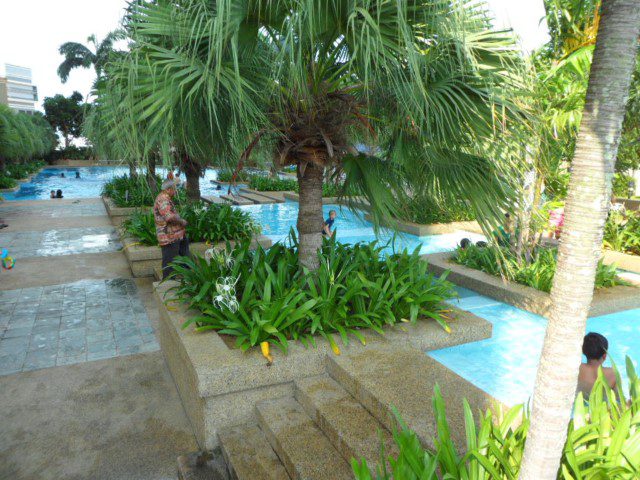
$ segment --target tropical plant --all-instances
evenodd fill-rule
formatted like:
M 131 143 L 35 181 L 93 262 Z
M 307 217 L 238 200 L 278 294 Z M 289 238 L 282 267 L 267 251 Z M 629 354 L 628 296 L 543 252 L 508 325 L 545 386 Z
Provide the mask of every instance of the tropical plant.
M 640 212 L 634 211 L 619 212 L 611 211 L 604 228 L 604 247 L 611 250 L 634 255 L 640 255 Z
M 444 205 L 429 197 L 406 195 L 401 202 L 399 210 L 399 218 L 408 221 L 421 224 L 428 224 L 445 223 L 474 220 L 475 216 L 474 212 L 466 203 L 458 201 L 449 203 Z
M 245 171 L 234 172 L 234 170 L 230 169 L 222 169 L 217 172 L 217 180 L 224 182 L 233 182 L 231 181 L 240 182 L 248 182 L 252 175 Z
M 18 184 L 16 180 L 12 178 L 6 176 L 0 175 L 0 188 L 4 189 L 7 188 L 13 188 Z
M 8 165 L 6 167 L 2 173 L 7 177 L 12 178 L 17 180 L 24 179 L 43 168 L 47 164 L 40 160 L 35 161 L 30 161 L 26 163 L 20 164 L 16 163 Z
M 43 102 L 43 106 L 45 111 L 45 118 L 54 129 L 61 134 L 64 140 L 64 148 L 69 148 L 72 138 L 80 137 L 83 120 L 86 105 L 82 104 L 83 96 L 75 90 L 70 97 L 66 97 L 60 93 L 52 97 L 46 97 Z
M 593 293 L 599 255 L 603 239 L 603 230 L 609 206 L 616 154 L 632 75 L 636 61 L 638 37 L 640 33 L 640 4 L 635 0 L 608 0 L 602 4 L 597 38 L 591 68 L 585 106 L 576 143 L 565 210 L 565 221 L 558 253 L 558 260 L 551 293 L 551 306 L 548 316 L 548 323 L 533 395 L 531 424 L 519 478 L 523 480 L 550 480 L 556 477 L 567 436 L 567 427 L 571 414 L 571 402 L 576 388 L 581 346 Z
M 436 386 L 433 401 L 436 422 L 435 451 L 424 450 L 417 436 L 402 420 L 396 411 L 399 427 L 393 433 L 394 442 L 398 448 L 397 456 L 385 457 L 383 446 L 379 465 L 374 470 L 363 460 L 351 459 L 356 480 L 435 480 L 440 479 L 499 480 L 516 479 L 519 473 L 531 420 L 523 405 L 516 406 L 503 413 L 503 409 L 488 410 L 476 419 L 467 401 L 463 400 L 466 444 L 456 446 L 452 440 L 451 429 L 456 427 L 447 420 L 446 407 L 438 386 Z M 628 396 L 621 388 L 620 376 L 618 375 L 618 389 L 613 391 L 600 373 L 587 401 L 580 392 L 575 399 L 572 419 L 566 429 L 567 439 L 561 454 L 560 466 L 552 478 L 560 480 L 591 479 L 635 479 L 640 477 L 640 383 L 631 360 L 627 357 L 626 365 L 630 386 Z
M 0 172 L 5 170 L 7 163 L 23 163 L 35 158 L 41 158 L 54 148 L 57 141 L 55 134 L 50 126 L 39 112 L 32 115 L 12 111 L 8 106 L 0 104 Z
M 260 228 L 251 217 L 249 213 L 228 205 L 216 204 L 207 204 L 203 202 L 190 202 L 183 199 L 178 206 L 179 213 L 187 222 L 186 233 L 191 242 L 203 242 L 216 243 L 231 240 L 247 240 L 259 233 Z M 122 227 L 125 232 L 139 240 L 141 244 L 153 246 L 157 245 L 156 230 L 153 213 L 148 211 L 138 211 L 123 223 Z
M 248 180 L 248 184 L 249 188 L 259 191 L 291 191 L 298 192 L 298 182 L 294 179 L 285 179 L 256 175 L 251 175 Z
M 169 138 L 180 163 L 201 165 L 213 158 L 233 158 L 243 151 L 238 167 L 242 167 L 255 150 L 256 156 L 265 150 L 272 152 L 277 167 L 296 165 L 300 191 L 299 228 L 301 265 L 315 271 L 320 267 L 316 252 L 321 244 L 321 192 L 325 168 L 329 167 L 346 176 L 346 191 L 367 195 L 375 219 L 390 215 L 401 177 L 448 199 L 463 198 L 487 220 L 499 218 L 496 207 L 509 206 L 510 174 L 517 165 L 511 150 L 510 120 L 518 110 L 507 99 L 517 81 L 513 64 L 518 62 L 519 54 L 509 33 L 492 31 L 484 7 L 476 2 L 411 0 L 406 2 L 331 0 L 289 0 L 236 2 L 231 0 L 187 0 L 179 2 L 137 2 L 131 5 L 124 26 L 132 40 L 125 73 L 120 78 L 125 103 L 134 117 L 158 127 L 166 126 L 165 134 L 154 136 Z M 357 146 L 374 145 L 359 154 Z
M 484 247 L 479 247 L 471 244 L 464 248 L 457 248 L 451 259 L 456 263 L 497 276 L 505 275 L 509 279 L 521 284 L 526 285 L 547 293 L 551 291 L 553 280 L 557 266 L 557 249 L 553 248 L 538 247 L 534 251 L 531 259 L 524 261 L 515 256 L 510 249 L 491 245 Z M 614 266 L 604 265 L 600 259 L 597 266 L 595 288 L 604 288 L 627 284 L 617 276 L 618 272 Z
M 107 34 L 103 40 L 98 42 L 96 36 L 92 35 L 87 38 L 87 42 L 93 46 L 93 51 L 88 47 L 80 43 L 74 42 L 66 42 L 59 47 L 59 53 L 65 58 L 59 66 L 57 72 L 63 84 L 66 82 L 72 69 L 81 67 L 86 69 L 93 66 L 98 78 L 102 75 L 106 65 L 112 59 L 115 52 L 114 47 L 115 42 L 124 38 L 123 31 L 117 30 Z
M 300 246 L 292 231 L 290 246 L 279 242 L 267 250 L 259 246 L 253 251 L 247 242 L 223 249 L 207 257 L 181 258 L 174 265 L 174 274 L 178 284 L 174 289 L 175 297 L 201 312 L 185 322 L 184 327 L 194 324 L 197 331 L 213 330 L 236 338 L 236 345 L 243 350 L 268 341 L 286 353 L 289 340 L 300 340 L 304 345 L 315 344 L 315 336 L 319 335 L 327 339 L 334 349 L 338 350 L 333 334 L 338 334 L 344 344 L 348 344 L 350 335 L 365 344 L 362 329 L 369 329 L 382 334 L 385 326 L 431 318 L 448 330 L 446 319 L 447 307 L 441 302 L 454 296 L 455 292 L 444 276 L 438 279 L 429 273 L 417 250 L 412 253 L 406 251 L 384 256 L 383 247 L 374 242 L 351 245 L 340 244 L 333 238 L 324 240 L 319 256 L 320 269 L 312 276 L 298 266 L 298 250 Z M 226 295 L 230 287 L 233 292 L 232 296 Z
M 126 175 L 114 177 L 103 185 L 102 195 L 110 198 L 117 207 L 135 207 L 152 206 L 158 191 L 154 189 L 150 186 L 147 178 L 142 176 L 137 176 L 133 177 Z M 156 186 L 162 183 L 160 177 L 156 177 Z

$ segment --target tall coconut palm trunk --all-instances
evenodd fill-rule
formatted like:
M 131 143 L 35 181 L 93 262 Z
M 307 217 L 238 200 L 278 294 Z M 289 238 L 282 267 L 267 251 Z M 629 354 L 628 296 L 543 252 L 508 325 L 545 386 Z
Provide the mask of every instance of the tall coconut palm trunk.
M 636 59 L 638 36 L 640 32 L 640 2 L 636 0 L 603 0 L 602 14 L 591 71 L 584 113 L 577 141 L 565 211 L 565 224 L 559 248 L 557 268 L 551 293 L 552 305 L 533 397 L 531 423 L 520 473 L 520 480 L 549 480 L 556 479 L 576 389 L 578 370 L 581 359 L 581 343 L 585 332 L 586 320 L 593 294 L 596 265 L 601 251 L 604 224 L 606 220 L 615 160 L 631 77 Z
M 323 168 L 308 162 L 305 168 L 298 164 L 297 175 L 299 187 L 299 208 L 297 224 L 299 239 L 299 261 L 301 266 L 313 271 L 318 270 L 319 264 L 318 251 L 322 243 L 322 232 L 323 223 L 322 202 Z
M 185 174 L 187 183 L 186 188 L 187 197 L 190 199 L 196 201 L 201 199 L 199 183 L 202 167 L 198 162 L 194 160 L 188 155 L 183 154 L 182 169 Z

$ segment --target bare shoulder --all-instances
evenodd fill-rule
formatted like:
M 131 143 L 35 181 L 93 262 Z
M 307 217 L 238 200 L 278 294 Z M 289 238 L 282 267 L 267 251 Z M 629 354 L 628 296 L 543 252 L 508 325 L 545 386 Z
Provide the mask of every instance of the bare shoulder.
M 608 367 L 603 367 L 602 370 L 606 380 L 612 388 L 616 386 L 616 376 L 615 372 L 612 368 Z

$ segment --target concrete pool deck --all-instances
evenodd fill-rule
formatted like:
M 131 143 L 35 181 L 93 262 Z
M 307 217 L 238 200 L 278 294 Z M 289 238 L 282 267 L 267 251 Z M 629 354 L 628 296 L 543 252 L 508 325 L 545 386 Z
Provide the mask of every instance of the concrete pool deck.
M 73 232 L 113 229 L 100 198 L 6 202 L 0 204 L 0 218 L 10 226 L 0 231 L 0 247 L 9 239 L 37 242 L 49 234 L 51 251 L 56 252 L 55 238 L 75 244 L 76 249 L 44 257 L 31 245 L 18 245 L 14 269 L 0 271 L 0 367 L 13 358 L 3 350 L 27 341 L 24 352 L 25 360 L 32 346 L 48 353 L 31 355 L 36 362 L 27 366 L 35 368 L 50 365 L 52 352 L 59 363 L 75 354 L 72 365 L 57 366 L 10 374 L 0 372 L 0 406 L 3 418 L 0 439 L 0 478 L 23 479 L 176 479 L 176 457 L 198 449 L 196 441 L 173 382 L 156 342 L 154 332 L 158 324 L 158 313 L 153 299 L 151 279 L 133 279 L 123 253 L 115 248 L 103 253 L 92 253 L 91 238 L 85 245 L 80 234 L 74 243 Z M 116 317 L 129 309 L 147 323 L 133 326 Z M 39 297 L 23 309 L 17 299 L 23 296 L 27 304 L 31 294 Z M 97 327 L 110 322 L 112 329 L 92 332 L 89 323 Z M 136 354 L 136 334 L 140 344 L 153 351 Z M 38 326 L 51 329 L 45 336 L 34 331 Z M 21 249 L 34 255 L 22 258 L 19 254 Z M 96 335 L 114 335 L 100 342 Z M 112 357 L 94 361 L 86 360 L 102 356 Z M 118 337 L 121 341 L 122 353 L 117 350 Z M 109 295 L 111 284 L 116 295 Z M 116 324 L 120 333 L 115 337 Z

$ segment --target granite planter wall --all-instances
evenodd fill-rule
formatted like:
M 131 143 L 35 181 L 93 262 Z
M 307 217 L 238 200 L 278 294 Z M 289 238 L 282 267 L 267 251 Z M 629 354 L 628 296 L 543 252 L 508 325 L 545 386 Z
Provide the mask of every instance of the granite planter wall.
M 187 310 L 184 305 L 171 301 L 171 293 L 167 291 L 175 284 L 169 281 L 155 284 L 155 293 L 160 313 L 159 337 L 162 349 L 201 448 L 214 448 L 218 443 L 217 433 L 223 428 L 242 424 L 254 420 L 254 405 L 261 400 L 292 395 L 294 380 L 324 373 L 328 359 L 335 356 L 329 344 L 322 338 L 317 338 L 317 347 L 305 348 L 300 343 L 291 341 L 287 355 L 276 349 L 272 350 L 273 362 L 270 366 L 257 348 L 244 352 L 229 346 L 221 336 L 212 331 L 197 333 L 192 326 L 182 330 L 183 322 L 198 312 Z M 491 336 L 491 324 L 469 312 L 453 309 L 450 334 L 446 333 L 435 321 L 422 321 L 412 325 L 389 328 L 383 336 L 373 332 L 363 331 L 368 343 L 364 346 L 354 338 L 347 347 L 340 344 L 341 357 L 374 348 L 431 350 L 487 338 Z
M 625 207 L 626 209 L 631 210 L 640 210 L 640 199 L 634 199 L 616 198 L 615 201 L 617 203 L 622 203 Z
M 451 233 L 458 231 L 464 231 L 481 234 L 483 233 L 481 228 L 476 221 L 465 221 L 445 223 L 429 224 L 419 224 L 403 220 L 395 219 L 393 220 L 385 221 L 383 225 L 394 230 L 403 232 L 418 236 L 437 235 Z M 370 215 L 366 215 L 365 218 L 368 222 L 372 220 Z
M 138 277 L 153 276 L 155 269 L 162 267 L 162 254 L 160 246 L 151 246 L 141 245 L 136 238 L 130 237 L 123 237 L 122 242 L 124 246 L 124 252 L 134 277 Z M 203 242 L 190 243 L 190 252 L 201 255 L 211 246 Z M 264 236 L 258 236 L 251 241 L 253 246 L 259 244 L 266 248 L 270 247 L 272 243 L 270 239 Z M 219 242 L 216 246 L 223 247 L 226 242 Z M 233 245 L 233 241 L 229 242 Z
M 631 272 L 640 274 L 640 256 L 636 255 L 627 254 L 620 252 L 605 250 L 603 252 L 603 262 L 608 265 L 615 264 L 619 268 Z
M 151 209 L 153 207 L 117 207 L 111 198 L 105 196 L 101 196 L 108 215 L 111 221 L 115 226 L 119 226 L 122 222 L 139 210 L 143 210 L 146 211 Z
M 430 271 L 438 276 L 449 270 L 448 280 L 459 286 L 471 289 L 481 294 L 536 314 L 544 316 L 548 313 L 551 303 L 549 294 L 527 286 L 504 280 L 500 278 L 450 261 L 451 252 L 426 255 L 422 256 L 428 261 Z M 590 316 L 597 316 L 640 307 L 640 289 L 632 286 L 617 286 L 616 287 L 596 289 L 589 313 Z

